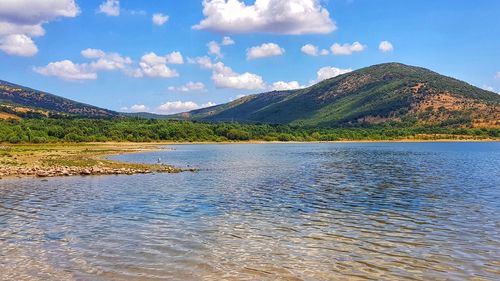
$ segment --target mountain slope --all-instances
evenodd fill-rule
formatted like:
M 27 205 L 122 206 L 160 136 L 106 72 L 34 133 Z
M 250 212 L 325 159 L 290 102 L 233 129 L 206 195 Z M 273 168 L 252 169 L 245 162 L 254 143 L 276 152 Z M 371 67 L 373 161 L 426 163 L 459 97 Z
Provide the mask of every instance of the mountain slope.
M 269 123 L 314 126 L 329 126 L 383 123 L 388 121 L 417 123 L 427 125 L 488 127 L 500 127 L 500 95 L 483 90 L 456 79 L 444 76 L 426 69 L 397 63 L 386 63 L 365 68 L 329 79 L 304 89 L 289 91 L 276 91 L 248 96 L 226 104 L 175 115 L 174 118 L 208 121 L 234 121 L 252 123 Z
M 55 115 L 88 117 L 97 118 L 108 118 L 118 116 L 117 112 L 112 111 L 81 103 L 77 102 L 47 93 L 21 86 L 0 80 L 0 111 L 4 117 L 17 118 L 31 116 L 51 116 Z

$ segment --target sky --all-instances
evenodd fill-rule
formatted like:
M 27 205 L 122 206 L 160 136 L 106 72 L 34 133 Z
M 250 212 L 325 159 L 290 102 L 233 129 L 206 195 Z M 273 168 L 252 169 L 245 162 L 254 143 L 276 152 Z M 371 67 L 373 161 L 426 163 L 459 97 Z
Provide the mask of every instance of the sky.
M 228 102 L 245 95 L 269 91 L 301 88 L 331 77 L 375 64 L 390 62 L 398 62 L 427 68 L 494 92 L 500 92 L 500 0 L 427 0 L 413 1 L 391 0 L 183 0 L 0 0 L 0 79 L 94 105 L 118 111 L 169 114 Z

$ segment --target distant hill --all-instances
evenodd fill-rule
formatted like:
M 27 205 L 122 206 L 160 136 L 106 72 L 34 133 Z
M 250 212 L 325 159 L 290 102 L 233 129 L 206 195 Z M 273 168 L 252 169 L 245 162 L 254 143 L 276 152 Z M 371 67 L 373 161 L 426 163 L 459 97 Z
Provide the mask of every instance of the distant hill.
M 47 93 L 0 80 L 0 119 L 9 119 L 7 118 L 17 119 L 25 117 L 76 116 L 96 118 L 107 118 L 119 116 L 119 113 L 109 110 L 77 102 Z
M 119 113 L 122 115 L 128 117 L 134 118 L 151 119 L 155 119 L 164 120 L 171 119 L 170 116 L 146 112 L 128 112 L 126 113 Z
M 368 67 L 329 79 L 304 89 L 285 91 L 275 91 L 244 97 L 229 103 L 174 115 L 170 118 L 206 121 L 232 121 L 248 123 L 265 123 L 316 126 L 337 126 L 367 124 L 377 124 L 387 122 L 399 122 L 403 124 L 413 124 L 447 126 L 490 127 L 500 127 L 500 95 L 473 86 L 459 80 L 441 75 L 427 69 L 396 63 L 388 63 Z

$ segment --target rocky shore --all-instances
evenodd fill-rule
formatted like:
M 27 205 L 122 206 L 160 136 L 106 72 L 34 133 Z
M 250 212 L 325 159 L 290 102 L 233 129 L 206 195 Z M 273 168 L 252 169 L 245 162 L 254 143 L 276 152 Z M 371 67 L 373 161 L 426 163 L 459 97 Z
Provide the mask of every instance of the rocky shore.
M 110 155 L 156 151 L 164 149 L 160 144 L 112 143 L 81 143 L 79 144 L 51 144 L 29 145 L 0 145 L 0 179 L 4 178 L 21 177 L 36 177 L 41 178 L 79 176 L 120 175 L 148 174 L 153 173 L 167 173 L 192 172 L 197 169 L 187 169 L 179 168 L 164 164 L 152 164 L 130 163 L 109 160 L 105 158 Z
M 80 176 L 110 175 L 130 175 L 139 174 L 162 173 L 176 173 L 186 171 L 194 171 L 194 169 L 185 170 L 167 166 L 155 165 L 154 167 L 148 168 L 121 168 L 99 167 L 65 167 L 67 166 L 58 167 L 0 167 L 0 178 L 5 177 L 27 176 L 44 178 L 47 177 Z

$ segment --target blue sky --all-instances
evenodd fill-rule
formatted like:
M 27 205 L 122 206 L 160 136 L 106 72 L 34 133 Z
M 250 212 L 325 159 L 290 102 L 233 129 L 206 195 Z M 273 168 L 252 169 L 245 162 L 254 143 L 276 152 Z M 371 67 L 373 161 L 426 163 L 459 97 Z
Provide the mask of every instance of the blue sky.
M 469 1 L 443 0 L 439 1 L 363 0 L 244 0 L 190 0 L 186 1 L 160 0 L 137 1 L 129 0 L 60 0 L 46 1 L 24 0 L 1 0 L 0 8 L 0 79 L 24 85 L 83 102 L 115 110 L 166 113 L 189 110 L 202 106 L 224 103 L 243 95 L 277 89 L 304 87 L 322 79 L 374 64 L 394 61 L 429 68 L 440 73 L 460 79 L 480 87 L 500 92 L 500 0 Z

